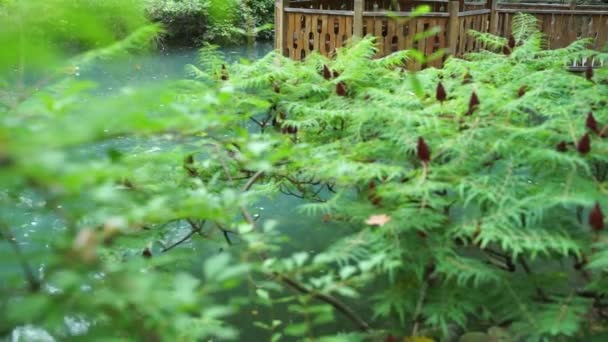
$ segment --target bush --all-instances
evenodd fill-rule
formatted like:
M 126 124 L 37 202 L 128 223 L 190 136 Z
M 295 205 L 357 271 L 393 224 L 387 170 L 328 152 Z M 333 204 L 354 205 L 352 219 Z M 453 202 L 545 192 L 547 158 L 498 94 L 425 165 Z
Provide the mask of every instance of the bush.
M 274 21 L 274 2 L 270 0 L 253 1 L 237 0 L 147 0 L 147 12 L 151 20 L 162 23 L 167 31 L 165 39 L 169 44 L 194 45 L 200 45 L 203 41 L 217 43 L 226 45 L 243 43 L 246 39 L 244 32 Z M 272 30 L 266 30 L 257 37 L 263 39 L 271 39 Z
M 189 66 L 193 79 L 146 87 L 127 87 L 107 96 L 95 96 L 95 85 L 81 78 L 101 58 L 107 59 L 150 43 L 159 30 L 124 16 L 125 38 L 115 42 L 96 6 L 70 7 L 74 1 L 54 0 L 56 10 L 37 17 L 38 6 L 11 9 L 0 20 L 4 54 L 0 55 L 0 268 L 0 337 L 35 332 L 61 340 L 245 340 L 253 330 L 265 340 L 303 340 L 338 341 L 395 340 L 387 335 L 452 339 L 466 332 L 483 340 L 606 339 L 608 245 L 604 225 L 608 168 L 608 72 L 606 68 L 573 75 L 564 68 L 571 57 L 608 56 L 587 49 L 581 40 L 564 49 L 545 51 L 533 17 L 516 16 L 512 40 L 474 32 L 490 50 L 469 55 L 467 59 L 449 58 L 444 68 L 408 73 L 402 64 L 420 56 L 408 50 L 375 60 L 375 42 L 370 37 L 339 51 L 333 60 L 312 53 L 302 64 L 272 53 L 257 62 L 228 64 L 214 46 L 201 50 L 201 66 Z M 298 222 L 308 239 L 317 228 L 323 235 L 312 247 L 297 239 L 295 252 L 278 227 L 292 235 L 294 222 L 276 222 L 282 217 L 256 216 L 255 207 L 263 197 L 281 201 L 294 196 L 307 218 Z M 66 35 L 87 44 L 107 43 L 78 56 L 44 43 L 42 32 L 60 43 Z M 60 30 L 67 17 L 81 30 Z M 106 12 L 120 17 L 119 1 Z M 37 23 L 17 27 L 10 22 Z
M 149 17 L 152 21 L 162 23 L 166 31 L 166 40 L 172 43 L 189 45 L 198 43 L 198 40 L 206 33 L 209 23 L 209 17 L 208 13 L 209 7 L 209 1 L 205 0 L 151 0 L 147 2 L 147 12 Z

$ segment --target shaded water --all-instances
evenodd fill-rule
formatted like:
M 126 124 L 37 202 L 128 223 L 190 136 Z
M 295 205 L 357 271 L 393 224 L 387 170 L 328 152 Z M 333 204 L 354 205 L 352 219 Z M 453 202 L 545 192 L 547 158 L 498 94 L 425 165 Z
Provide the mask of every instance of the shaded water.
M 186 76 L 184 67 L 188 64 L 197 64 L 198 54 L 197 49 L 180 49 L 143 56 L 132 56 L 99 64 L 77 76 L 98 83 L 98 96 L 110 96 L 124 87 L 146 85 L 150 85 L 182 79 Z M 251 208 L 252 215 L 259 216 L 260 225 L 269 220 L 276 221 L 278 230 L 285 235 L 285 242 L 281 253 L 283 256 L 298 252 L 305 251 L 312 255 L 323 249 L 333 240 L 344 233 L 344 228 L 324 221 L 319 217 L 309 217 L 299 212 L 297 208 L 301 201 L 294 197 L 280 196 L 275 198 L 263 199 Z M 49 246 L 44 243 L 43 231 L 50 229 L 64 229 L 57 218 L 40 214 L 40 209 L 46 204 L 33 194 L 23 194 L 18 198 L 20 210 L 10 213 L 9 218 L 14 229 L 17 241 L 31 252 L 35 249 L 40 249 L 42 254 Z M 289 313 L 286 307 L 277 307 L 270 309 L 266 307 L 251 306 L 229 319 L 240 329 L 243 340 L 269 340 L 269 333 L 253 326 L 253 321 L 260 320 L 267 322 L 273 319 L 282 319 L 285 323 L 289 321 L 296 322 L 300 318 Z M 271 44 L 261 44 L 253 48 L 239 47 L 221 49 L 231 62 L 244 58 L 251 60 L 262 57 L 272 49 Z M 33 327 L 25 328 L 21 327 L 13 332 L 12 341 L 30 341 L 32 333 L 45 341 L 44 331 L 40 331 Z M 336 320 L 328 327 L 325 332 L 347 331 L 352 330 L 351 323 L 344 320 L 336 313 Z M 207 245 L 192 244 L 184 246 L 192 249 L 193 253 L 204 255 L 218 253 L 221 244 L 211 248 Z M 68 331 L 75 332 L 82 331 L 83 322 L 75 322 L 67 316 L 65 323 Z M 84 157 L 104 153 L 106 148 L 98 146 L 78 152 Z M 19 269 L 9 269 L 14 263 L 0 261 L 0 270 L 19 273 Z M 245 289 L 233 295 L 251 295 L 251 289 Z M 41 277 L 44 272 L 44 264 L 36 266 Z M 180 227 L 176 227 L 175 239 L 182 234 Z M 119 144 L 130 144 L 127 139 Z M 202 257 L 192 259 L 203 260 L 206 258 Z

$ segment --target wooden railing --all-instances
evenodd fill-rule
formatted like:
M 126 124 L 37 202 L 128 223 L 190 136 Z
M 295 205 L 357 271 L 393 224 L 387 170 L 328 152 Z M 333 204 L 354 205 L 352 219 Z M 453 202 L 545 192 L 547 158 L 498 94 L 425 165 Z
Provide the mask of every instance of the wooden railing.
M 517 13 L 529 13 L 537 17 L 541 31 L 546 35 L 549 49 L 563 47 L 580 38 L 589 37 L 593 39 L 595 48 L 599 49 L 608 43 L 608 6 L 561 4 L 529 4 L 499 3 L 495 0 L 472 0 L 468 1 L 428 0 L 424 1 L 396 0 L 276 0 L 276 47 L 286 55 L 297 60 L 303 59 L 315 50 L 325 55 L 330 55 L 352 37 L 370 35 L 377 37 L 378 58 L 400 50 L 415 48 L 428 56 L 442 49 L 459 56 L 482 49 L 480 44 L 468 34 L 470 29 L 506 36 L 510 34 L 513 16 Z M 429 5 L 432 11 L 412 18 L 413 9 L 422 4 Z M 428 66 L 441 66 L 444 60 L 439 59 L 428 62 Z M 415 70 L 426 66 L 414 62 L 407 67 Z M 435 29 L 432 35 L 419 39 L 419 34 Z

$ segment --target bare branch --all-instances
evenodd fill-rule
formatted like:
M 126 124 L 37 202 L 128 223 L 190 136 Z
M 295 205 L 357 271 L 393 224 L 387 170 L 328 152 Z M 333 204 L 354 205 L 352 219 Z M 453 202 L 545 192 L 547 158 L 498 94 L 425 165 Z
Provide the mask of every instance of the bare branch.
M 258 179 L 264 175 L 264 171 L 260 171 L 262 170 L 258 171 L 249 179 L 249 180 L 245 185 L 242 190 L 244 192 L 248 191 Z
M 275 276 L 290 287 L 304 294 L 309 295 L 314 298 L 330 305 L 340 312 L 350 320 L 362 331 L 367 332 L 371 330 L 370 325 L 364 320 L 356 314 L 356 312 L 347 305 L 338 299 L 332 296 L 320 293 L 314 292 L 295 280 L 281 274 L 275 273 Z
M 428 281 L 425 279 L 421 285 L 419 291 L 418 299 L 415 310 L 414 315 L 414 324 L 411 336 L 417 336 L 419 327 L 420 317 L 422 312 L 424 300 L 425 300 L 428 287 Z
M 17 242 L 14 236 L 8 227 L 3 224 L 0 224 L 0 233 L 5 240 L 10 244 L 13 249 L 14 253 L 19 261 L 25 277 L 29 284 L 31 291 L 35 292 L 39 290 L 41 286 L 41 282 L 37 279 L 22 252 L 20 247 Z
M 206 222 L 207 221 L 202 221 L 201 225 L 195 222 L 195 221 L 191 219 L 187 219 L 186 221 L 190 224 L 191 228 L 190 232 L 185 236 L 171 245 L 167 247 L 162 249 L 162 253 L 169 251 L 191 239 L 191 237 L 200 232 L 201 232 Z

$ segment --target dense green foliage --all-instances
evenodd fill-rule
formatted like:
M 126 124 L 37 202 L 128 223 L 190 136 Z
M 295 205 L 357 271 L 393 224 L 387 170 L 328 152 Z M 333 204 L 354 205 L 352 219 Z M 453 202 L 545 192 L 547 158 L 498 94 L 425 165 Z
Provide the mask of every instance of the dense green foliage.
M 533 18 L 518 16 L 511 40 L 473 32 L 491 50 L 469 55 L 466 60 L 449 58 L 443 70 L 430 69 L 414 74 L 402 70 L 403 62 L 419 55 L 409 50 L 374 60 L 374 42 L 368 38 L 340 51 L 332 61 L 315 54 L 300 64 L 273 53 L 256 62 L 227 65 L 216 48 L 202 49 L 200 65 L 187 68 L 193 78 L 176 83 L 137 88 L 126 87 L 106 96 L 95 95 L 95 85 L 79 75 L 99 61 L 150 44 L 160 29 L 142 24 L 138 16 L 120 16 L 125 1 L 107 2 L 102 12 L 93 1 L 71 8 L 70 1 L 56 0 L 46 16 L 33 16 L 30 7 L 11 8 L 0 18 L 2 45 L 13 54 L 3 54 L 0 66 L 0 271 L 0 337 L 27 326 L 41 328 L 58 339 L 168 340 L 239 339 L 239 331 L 256 331 L 267 340 L 298 340 L 351 341 L 409 335 L 450 338 L 468 331 L 489 330 L 504 340 L 606 337 L 608 243 L 600 222 L 608 208 L 608 105 L 608 69 L 574 75 L 563 67 L 573 56 L 606 56 L 586 49 L 584 40 L 561 50 L 545 51 Z M 264 197 L 283 202 L 286 197 L 300 197 L 308 231 L 323 227 L 326 246 L 292 251 L 273 217 L 253 216 L 253 206 Z M 65 40 L 96 48 L 76 57 L 60 47 Z M 120 34 L 107 30 L 104 20 L 92 19 L 109 14 L 123 27 Z M 4 25 L 34 19 L 31 26 Z M 87 29 L 64 31 L 64 23 Z
M 225 44 L 243 43 L 250 36 L 261 39 L 269 39 L 273 35 L 270 25 L 273 21 L 274 7 L 274 0 L 146 0 L 146 11 L 151 19 L 156 22 L 162 23 L 166 30 L 164 41 L 169 44 L 199 44 L 203 41 Z

